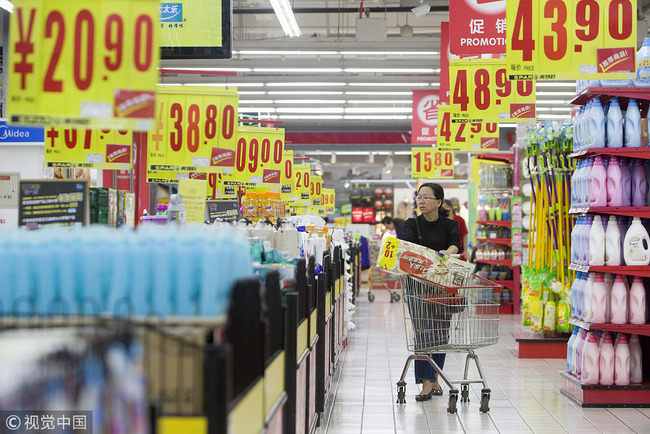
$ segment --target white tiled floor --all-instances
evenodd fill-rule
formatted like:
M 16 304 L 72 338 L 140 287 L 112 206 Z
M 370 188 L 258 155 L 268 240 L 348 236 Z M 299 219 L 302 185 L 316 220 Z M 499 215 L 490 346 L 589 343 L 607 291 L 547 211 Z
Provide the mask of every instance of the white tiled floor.
M 500 340 L 497 345 L 477 350 L 491 389 L 490 412 L 485 414 L 479 412 L 481 385 L 471 386 L 470 403 L 458 403 L 458 412 L 454 415 L 447 413 L 448 394 L 446 386 L 444 395 L 423 403 L 415 402 L 414 395 L 418 393 L 411 368 L 407 377 L 407 402 L 403 405 L 396 404 L 396 385 L 408 356 L 405 344 L 402 303 L 389 303 L 388 291 L 375 291 L 376 299 L 373 303 L 368 302 L 366 292 L 363 288 L 357 302 L 355 319 L 356 329 L 350 333 L 349 344 L 344 359 L 327 433 L 332 434 L 363 433 L 490 433 L 494 432 L 577 433 L 650 433 L 650 409 L 599 409 L 581 408 L 560 394 L 561 381 L 559 372 L 565 365 L 565 360 L 551 359 L 518 359 L 515 342 L 511 334 L 514 327 L 519 327 L 519 318 L 508 315 L 500 317 Z M 464 365 L 464 354 L 449 354 L 444 369 L 451 379 L 461 378 Z

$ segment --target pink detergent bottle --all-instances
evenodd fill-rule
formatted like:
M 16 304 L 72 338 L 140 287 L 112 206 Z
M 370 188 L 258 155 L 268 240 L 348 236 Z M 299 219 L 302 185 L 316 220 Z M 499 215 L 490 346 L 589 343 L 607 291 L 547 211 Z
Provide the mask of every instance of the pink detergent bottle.
M 584 330 L 580 337 L 577 348 L 576 353 L 576 378 L 581 379 L 582 370 L 583 364 L 583 350 L 586 340 L 587 332 Z
M 631 335 L 629 344 L 630 356 L 630 383 L 642 383 L 643 379 L 642 370 L 642 349 L 637 335 Z
M 590 192 L 590 198 L 589 207 L 602 207 L 607 205 L 606 184 L 606 179 L 607 175 L 601 156 L 597 155 L 594 161 L 589 180 Z
M 599 361 L 599 383 L 602 385 L 613 385 L 614 381 L 614 376 L 615 354 L 612 338 L 609 333 L 604 333 L 603 341 L 600 348 Z
M 626 334 L 621 334 L 620 338 L 616 346 L 615 353 L 614 384 L 621 386 L 630 384 L 630 351 Z
M 620 157 L 619 163 L 621 174 L 622 198 L 622 202 L 621 206 L 626 207 L 631 206 L 632 181 L 629 167 L 629 159 L 625 157 Z
M 607 292 L 602 273 L 596 273 L 594 284 L 593 283 L 591 294 L 591 323 L 606 323 L 607 300 Z
M 627 320 L 627 290 L 621 274 L 617 274 L 611 292 L 611 304 L 610 320 L 612 324 L 626 324 Z
M 592 385 L 598 384 L 599 378 L 599 351 L 597 339 L 593 332 L 588 332 L 586 342 L 583 348 L 583 362 L 581 376 L 581 380 L 583 384 Z
M 635 276 L 629 294 L 629 324 L 646 324 L 646 293 L 642 278 L 638 276 Z
M 622 206 L 622 196 L 621 192 L 622 186 L 622 175 L 621 168 L 619 165 L 618 159 L 614 156 L 611 157 L 607 171 L 606 180 L 607 202 L 607 206 L 612 207 L 618 207 Z
M 639 207 L 646 206 L 647 187 L 646 178 L 646 173 L 643 165 L 643 161 L 639 159 L 632 159 L 632 206 Z

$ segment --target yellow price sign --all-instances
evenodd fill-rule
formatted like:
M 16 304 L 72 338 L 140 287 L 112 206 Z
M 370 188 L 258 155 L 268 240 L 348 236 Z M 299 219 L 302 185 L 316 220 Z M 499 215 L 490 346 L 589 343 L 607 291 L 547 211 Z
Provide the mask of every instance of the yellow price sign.
M 182 196 L 186 214 L 186 221 L 189 223 L 203 223 L 205 220 L 206 193 L 207 187 L 207 180 L 180 179 L 178 183 L 178 193 Z
M 533 81 L 510 81 L 507 77 L 505 59 L 451 59 L 450 64 L 450 106 L 452 122 L 493 122 L 497 121 L 520 122 L 528 122 L 535 121 L 535 87 Z
M 444 106 L 439 106 L 439 117 L 438 140 L 437 147 L 439 150 L 452 151 L 498 151 L 499 135 L 498 123 L 494 122 L 482 123 L 484 122 L 472 123 L 452 123 L 449 105 Z
M 636 48 L 637 0 L 520 0 L 507 2 L 506 17 L 507 25 L 507 38 L 506 57 L 509 77 L 514 80 L 603 79 L 625 79 L 630 78 L 627 73 L 597 73 L 597 50 L 604 48 L 632 48 L 628 51 L 632 57 Z
M 412 147 L 411 170 L 412 178 L 416 179 L 419 178 L 429 179 L 436 178 L 453 178 L 454 174 L 454 151 L 440 151 L 430 147 Z
M 86 168 L 117 170 L 129 170 L 132 166 L 132 131 L 95 130 L 48 128 L 45 132 L 45 159 L 47 167 Z
M 329 214 L 334 213 L 335 205 L 335 189 L 331 188 L 323 188 L 321 196 L 321 206 L 325 209 L 325 213 Z
M 234 168 L 234 180 L 241 185 L 253 185 L 257 184 L 274 185 L 280 184 L 282 180 L 282 167 L 284 159 L 284 130 L 279 128 L 257 127 L 239 127 Z
M 111 128 L 148 131 L 153 124 L 160 53 L 156 24 L 158 20 L 157 0 L 67 0 L 64 5 L 60 0 L 19 0 L 14 2 L 15 10 L 10 19 L 9 34 L 9 64 L 7 117 L 9 122 L 24 125 L 40 125 L 93 128 Z
M 321 205 L 322 185 L 322 176 L 313 175 L 310 177 L 309 190 L 309 198 L 311 201 L 312 205 L 317 207 Z
M 285 149 L 283 157 L 283 169 L 281 172 L 281 192 L 283 200 L 288 201 L 292 200 L 293 194 L 293 172 L 294 168 L 293 161 L 293 151 Z
M 149 132 L 147 141 L 148 169 L 155 171 L 162 170 L 184 172 L 230 173 L 235 163 L 235 152 L 237 140 L 237 118 L 238 96 L 235 90 L 208 88 L 194 88 L 179 90 L 159 90 L 157 98 L 155 127 Z
M 301 164 L 299 165 L 293 165 L 293 180 L 294 196 L 298 196 L 297 200 L 310 200 L 311 170 L 310 165 L 306 164 Z

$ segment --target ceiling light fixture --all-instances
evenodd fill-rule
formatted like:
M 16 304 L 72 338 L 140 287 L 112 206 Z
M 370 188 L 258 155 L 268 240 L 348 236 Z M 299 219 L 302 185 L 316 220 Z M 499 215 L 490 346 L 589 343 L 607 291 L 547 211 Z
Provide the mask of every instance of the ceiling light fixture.
M 281 108 L 277 108 L 277 113 L 343 113 L 344 109 L 341 107 L 313 107 L 309 108 L 301 107 L 283 107 Z
M 425 15 L 430 11 L 431 6 L 428 4 L 423 3 L 423 0 L 420 0 L 421 4 L 420 5 L 413 8 L 411 10 L 417 18 Z
M 296 21 L 290 4 L 288 0 L 270 0 L 271 4 L 278 19 L 286 35 L 290 37 L 294 37 L 301 36 L 302 34 Z
M 343 95 L 344 92 L 340 91 L 268 91 L 268 95 Z M 408 94 L 411 95 L 410 91 Z
M 437 72 L 441 71 L 439 69 L 429 68 L 344 68 L 343 71 L 349 73 L 401 73 L 424 74 L 428 74 Z
M 10 13 L 13 13 L 14 11 L 14 7 L 11 1 L 7 0 L 0 0 L 0 9 L 3 9 Z
M 266 86 L 273 87 L 309 87 L 342 86 L 340 87 L 346 86 L 347 83 L 341 82 L 269 82 Z
M 398 92 L 394 92 L 388 91 L 384 92 L 380 91 L 370 91 L 366 92 L 362 91 L 346 91 L 345 94 L 348 95 L 356 95 L 379 96 L 412 96 L 412 91 Z
M 415 82 L 415 83 L 391 82 L 384 82 L 366 83 L 368 82 L 360 83 L 351 82 L 347 85 L 352 86 L 359 87 L 363 86 L 368 87 L 413 87 L 411 88 L 424 87 L 429 86 L 429 83 L 424 83 L 420 82 L 420 83 Z

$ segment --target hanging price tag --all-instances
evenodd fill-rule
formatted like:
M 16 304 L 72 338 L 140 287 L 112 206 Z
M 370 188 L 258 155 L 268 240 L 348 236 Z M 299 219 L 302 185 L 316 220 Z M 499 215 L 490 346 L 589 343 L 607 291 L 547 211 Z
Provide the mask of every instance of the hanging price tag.
M 604 48 L 628 48 L 625 56 L 634 59 L 637 34 L 637 0 L 521 0 L 507 2 L 506 20 L 508 24 L 506 58 L 509 78 L 514 80 L 603 79 L 623 79 L 634 78 L 626 73 L 597 74 L 597 50 Z
M 160 53 L 157 28 L 159 1 L 149 0 L 67 0 L 64 5 L 60 0 L 19 0 L 14 2 L 15 10 L 10 19 L 9 34 L 8 98 L 7 115 L 9 122 L 24 125 L 39 125 L 96 128 L 113 128 L 135 130 L 149 130 L 153 124 L 155 100 L 155 85 L 159 77 L 158 70 Z
M 324 210 L 326 214 L 334 213 L 335 205 L 335 189 L 331 188 L 323 188 L 321 196 L 321 206 Z
M 411 170 L 411 175 L 413 179 L 424 178 L 424 179 L 445 178 L 453 178 L 454 174 L 454 153 L 451 151 L 439 151 L 434 148 L 428 147 L 412 147 Z
M 440 106 L 439 111 L 440 121 L 438 135 L 439 133 L 437 146 L 438 150 L 453 151 L 498 151 L 499 131 L 497 122 L 487 123 L 451 123 L 449 106 Z
M 313 175 L 310 177 L 309 192 L 309 198 L 311 201 L 312 205 L 317 207 L 321 205 L 322 183 L 322 176 Z
M 283 169 L 281 172 L 281 194 L 284 201 L 288 201 L 292 200 L 293 196 L 293 169 L 293 151 L 285 149 L 283 157 Z
M 300 165 L 293 165 L 294 179 L 294 197 L 298 195 L 298 200 L 310 200 L 311 170 L 308 164 Z
M 117 170 L 131 170 L 132 133 L 128 131 L 94 130 L 47 128 L 45 132 L 45 160 L 48 167 L 73 168 L 87 168 Z
M 511 82 L 507 77 L 505 59 L 452 59 L 450 63 L 450 92 L 451 122 L 493 122 L 497 121 L 520 122 L 535 122 L 535 102 L 534 83 L 530 81 L 523 81 Z
M 284 130 L 276 128 L 256 127 L 239 127 L 234 170 L 234 180 L 241 185 L 253 185 L 257 184 L 274 185 L 280 184 L 282 179 L 281 173 L 284 154 Z
M 235 164 L 235 152 L 237 141 L 236 131 L 238 96 L 235 90 L 208 88 L 193 88 L 180 91 L 164 89 L 158 92 L 155 125 L 148 135 L 148 170 L 161 170 L 185 172 L 231 173 Z

